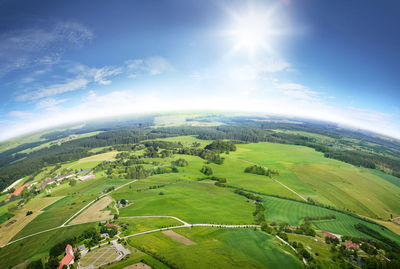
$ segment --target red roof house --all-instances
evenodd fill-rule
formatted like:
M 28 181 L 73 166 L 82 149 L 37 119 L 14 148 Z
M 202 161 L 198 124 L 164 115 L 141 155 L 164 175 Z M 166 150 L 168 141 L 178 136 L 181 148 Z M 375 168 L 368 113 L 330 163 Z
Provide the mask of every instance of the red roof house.
M 334 239 L 338 237 L 328 232 L 324 231 L 322 231 L 322 234 L 327 237 Z
M 354 243 L 351 241 L 347 241 L 345 245 L 346 247 L 346 249 L 348 249 L 352 248 L 356 250 L 359 250 L 359 245 L 355 243 Z
M 18 188 L 12 193 L 8 196 L 8 200 L 9 199 L 13 196 L 19 196 L 25 187 L 30 187 L 30 184 L 26 184 Z
M 65 264 L 67 267 L 72 264 L 74 263 L 74 250 L 73 250 L 71 245 L 68 244 L 66 247 L 66 254 L 62 260 L 57 268 L 58 269 L 62 269 L 62 268 Z

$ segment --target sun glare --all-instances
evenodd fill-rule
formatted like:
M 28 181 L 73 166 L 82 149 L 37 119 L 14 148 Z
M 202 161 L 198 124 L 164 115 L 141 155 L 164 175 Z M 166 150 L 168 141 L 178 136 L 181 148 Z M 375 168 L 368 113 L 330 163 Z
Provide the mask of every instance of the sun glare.
M 257 9 L 255 6 L 250 6 L 247 11 L 239 13 L 237 12 L 230 12 L 233 19 L 233 24 L 230 31 L 228 31 L 228 35 L 233 39 L 235 51 L 243 50 L 253 54 L 260 50 L 272 54 L 276 51 L 274 47 L 277 41 L 277 37 L 285 32 L 277 18 L 277 12 L 274 6 L 268 9 L 262 8 Z

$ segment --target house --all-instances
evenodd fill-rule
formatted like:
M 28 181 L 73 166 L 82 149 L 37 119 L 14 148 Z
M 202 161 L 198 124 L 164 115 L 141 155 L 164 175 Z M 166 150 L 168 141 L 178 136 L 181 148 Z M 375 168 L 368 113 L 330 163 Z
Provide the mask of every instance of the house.
M 99 235 L 102 236 L 100 237 L 106 239 L 110 238 L 109 234 L 107 233 L 103 233 Z
M 61 268 L 65 265 L 68 267 L 74 263 L 74 251 L 71 245 L 68 244 L 66 247 L 66 254 L 62 260 L 57 268 L 58 269 L 63 269 Z
M 24 188 L 32 186 L 30 184 L 26 184 L 18 188 L 12 193 L 8 196 L 8 200 L 13 196 L 19 196 L 23 190 Z
M 347 249 L 353 248 L 355 250 L 359 250 L 359 245 L 355 243 L 353 243 L 353 242 L 349 240 L 350 241 L 347 241 L 345 245 L 346 246 L 346 250 Z
M 107 222 L 106 227 L 111 228 L 112 227 L 116 227 L 117 229 L 121 229 L 119 228 L 121 227 L 115 224 L 108 223 Z
M 54 178 L 57 182 L 60 182 L 64 180 L 65 179 L 67 179 L 75 176 L 76 175 L 72 172 L 66 174 L 64 175 L 58 176 Z
M 95 178 L 95 175 L 91 173 L 90 174 L 76 178 L 78 179 L 76 180 L 83 181 Z
M 338 237 L 328 232 L 324 231 L 322 231 L 322 234 L 326 237 L 333 238 L 331 239 L 335 239 Z
M 46 177 L 48 178 L 45 178 L 43 182 L 36 190 L 37 192 L 45 188 L 47 184 L 48 184 L 54 181 L 54 179 L 50 177 Z

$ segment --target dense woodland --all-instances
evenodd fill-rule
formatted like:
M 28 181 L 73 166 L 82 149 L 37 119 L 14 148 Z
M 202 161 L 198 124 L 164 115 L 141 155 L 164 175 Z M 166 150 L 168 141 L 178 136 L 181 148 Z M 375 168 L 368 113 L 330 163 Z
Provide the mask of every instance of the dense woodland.
M 174 153 L 198 156 L 213 163 L 222 164 L 223 160 L 219 153 L 233 151 L 237 148 L 234 144 L 243 143 L 269 142 L 307 146 L 324 153 L 325 157 L 337 159 L 358 166 L 379 169 L 400 178 L 400 143 L 394 140 L 385 139 L 351 131 L 339 130 L 332 125 L 317 123 L 299 123 L 293 124 L 269 121 L 264 118 L 232 117 L 220 117 L 197 120 L 219 120 L 227 125 L 208 127 L 173 127 L 151 128 L 153 118 L 149 117 L 122 122 L 93 123 L 81 128 L 54 132 L 42 136 L 43 141 L 23 145 L 0 153 L 0 191 L 19 178 L 36 173 L 45 166 L 79 159 L 91 155 L 90 150 L 94 148 L 110 146 L 117 150 L 137 149 L 140 145 L 145 147 L 147 156 L 151 157 L 160 156 L 156 149 L 163 149 L 161 156 L 167 157 Z M 183 135 L 194 135 L 201 139 L 217 141 L 204 148 L 196 147 L 183 147 L 182 144 L 162 141 L 148 141 L 138 144 L 142 141 Z M 18 151 L 37 146 L 52 140 L 66 137 L 72 134 L 80 134 L 93 131 L 103 131 L 102 133 L 89 137 L 72 140 L 61 144 L 22 154 Z M 275 129 L 304 131 L 322 135 L 331 138 L 330 142 L 303 135 L 275 131 Z M 349 139 L 355 139 L 360 142 L 349 142 Z

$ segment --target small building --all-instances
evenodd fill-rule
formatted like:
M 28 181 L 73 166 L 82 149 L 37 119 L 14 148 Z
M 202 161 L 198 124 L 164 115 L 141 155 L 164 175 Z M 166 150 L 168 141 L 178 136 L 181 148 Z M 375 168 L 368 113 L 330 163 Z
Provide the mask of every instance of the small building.
M 92 173 L 89 174 L 84 176 L 82 176 L 77 178 L 77 180 L 82 181 L 90 180 L 91 179 L 95 178 L 95 175 Z
M 353 241 L 348 240 L 345 245 L 346 246 L 346 250 L 347 249 L 353 248 L 355 250 L 359 250 L 359 246 L 358 244 L 351 242 Z
M 322 234 L 326 237 L 333 238 L 331 239 L 335 239 L 338 237 L 328 232 L 324 231 L 322 231 Z
M 27 188 L 31 186 L 30 184 L 26 184 L 18 188 L 12 193 L 8 196 L 8 200 L 11 199 L 12 196 L 19 196 L 25 187 L 26 188 Z
M 100 237 L 106 239 L 110 238 L 109 234 L 107 233 L 103 233 L 99 235 L 102 236 Z
M 68 267 L 74 263 L 74 251 L 71 245 L 68 244 L 66 247 L 66 254 L 62 260 L 57 268 L 58 269 L 62 269 L 65 264 Z

